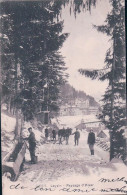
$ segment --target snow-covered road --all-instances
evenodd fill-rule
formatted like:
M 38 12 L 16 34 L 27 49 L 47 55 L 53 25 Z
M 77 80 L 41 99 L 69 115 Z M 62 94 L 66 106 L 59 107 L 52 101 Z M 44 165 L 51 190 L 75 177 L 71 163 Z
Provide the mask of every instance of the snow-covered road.
M 62 145 L 58 145 L 58 140 L 54 145 L 53 141 L 52 141 L 40 146 L 37 149 L 36 153 L 38 156 L 38 163 L 33 165 L 26 163 L 29 159 L 29 153 L 27 153 L 26 157 L 26 161 L 24 168 L 24 170 L 21 174 L 19 178 L 19 181 L 25 181 L 26 178 L 35 183 L 39 181 L 51 181 L 57 180 L 63 177 L 67 177 L 73 174 L 77 175 L 89 175 L 91 171 L 96 172 L 99 174 L 99 167 L 105 167 L 105 166 L 109 159 L 109 155 L 108 152 L 106 152 L 102 151 L 99 147 L 95 146 L 95 155 L 91 157 L 90 152 L 87 143 L 87 133 L 80 132 L 81 136 L 80 137 L 80 141 L 78 146 L 74 146 L 74 137 L 75 136 L 71 135 L 69 141 L 69 145 L 66 145 L 65 141 L 64 140 Z
M 36 150 L 36 155 L 38 155 L 38 164 L 29 164 L 28 161 L 30 160 L 29 151 L 27 151 L 26 156 L 26 161 L 24 167 L 24 169 L 19 176 L 18 181 L 14 182 L 10 181 L 4 177 L 3 184 L 6 188 L 3 187 L 4 191 L 4 195 L 8 195 L 9 193 L 13 193 L 13 195 L 28 195 L 26 194 L 35 195 L 50 195 L 65 195 L 69 194 L 70 195 L 74 194 L 78 195 L 83 194 L 127 194 L 127 178 L 126 176 L 127 168 L 121 160 L 115 159 L 111 162 L 109 162 L 109 153 L 104 151 L 95 145 L 95 155 L 91 157 L 87 142 L 87 132 L 81 132 L 79 146 L 74 146 L 74 137 L 75 136 L 71 135 L 69 141 L 69 145 L 66 145 L 64 140 L 62 145 L 59 145 L 57 141 L 54 145 L 53 141 L 49 141 L 46 143 L 38 146 Z M 110 179 L 111 182 L 104 182 L 103 179 Z

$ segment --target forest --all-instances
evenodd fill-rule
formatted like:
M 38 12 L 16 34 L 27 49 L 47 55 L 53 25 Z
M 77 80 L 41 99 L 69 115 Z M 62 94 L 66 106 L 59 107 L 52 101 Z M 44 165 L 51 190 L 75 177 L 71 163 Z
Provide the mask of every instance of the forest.
M 66 67 L 63 57 L 59 51 L 65 41 L 69 36 L 68 32 L 63 33 L 64 23 L 60 18 L 61 12 L 63 6 L 70 6 L 70 14 L 74 14 L 75 19 L 81 12 L 92 11 L 93 5 L 95 8 L 97 0 L 77 0 L 55 0 L 57 1 L 49 0 L 50 1 L 32 2 L 1 2 L 1 12 L 0 16 L 1 20 L 1 32 L 0 36 L 1 40 L 1 71 L 2 75 L 1 80 L 2 104 L 6 102 L 9 112 L 13 113 L 16 117 L 18 122 L 18 117 L 23 116 L 23 120 L 31 120 L 40 110 L 57 111 L 59 108 L 58 101 L 60 97 L 60 87 L 65 83 L 68 75 L 65 73 Z M 110 131 L 110 160 L 115 157 L 120 156 L 123 160 L 125 149 L 125 138 L 124 138 L 126 127 L 126 76 L 125 53 L 125 9 L 124 0 L 109 0 L 111 7 L 111 11 L 107 16 L 105 23 L 99 26 L 93 26 L 99 33 L 103 33 L 107 35 L 112 46 L 108 50 L 104 59 L 105 65 L 101 70 L 86 70 L 80 69 L 79 72 L 84 76 L 90 77 L 92 80 L 97 79 L 101 81 L 107 80 L 109 84 L 102 98 L 102 113 L 99 117 Z M 74 96 L 86 96 L 81 92 L 76 92 L 72 89 Z M 95 101 L 91 98 L 91 104 Z
M 99 103 L 96 102 L 96 101 L 92 96 L 88 95 L 83 91 L 79 91 L 77 90 L 69 84 L 67 83 L 65 83 L 65 84 L 61 86 L 60 91 L 60 102 L 63 104 L 67 103 L 69 100 L 75 100 L 77 97 L 77 99 L 81 99 L 85 101 L 88 100 L 89 100 L 89 105 L 95 107 L 99 107 Z

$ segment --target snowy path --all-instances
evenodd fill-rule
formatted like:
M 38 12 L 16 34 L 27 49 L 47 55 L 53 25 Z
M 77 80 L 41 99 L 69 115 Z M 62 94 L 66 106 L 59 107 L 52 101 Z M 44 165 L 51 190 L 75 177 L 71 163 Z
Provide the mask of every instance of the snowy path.
M 108 152 L 103 151 L 99 147 L 95 146 L 95 155 L 91 157 L 87 142 L 87 134 L 81 132 L 81 136 L 79 146 L 74 146 L 74 136 L 70 136 L 69 145 L 65 145 L 65 141 L 61 146 L 57 143 L 49 142 L 40 146 L 37 149 L 36 153 L 38 156 L 38 163 L 30 165 L 27 161 L 31 160 L 30 159 L 28 150 L 26 156 L 26 162 L 24 168 L 19 177 L 17 181 L 13 183 L 5 179 L 3 183 L 6 187 L 6 193 L 3 195 L 8 195 L 9 193 L 13 193 L 13 195 L 24 195 L 28 194 L 35 195 L 35 194 L 40 195 L 44 194 L 45 195 L 49 194 L 54 195 L 68 195 L 94 194 L 127 194 L 127 186 L 126 184 L 127 180 L 126 176 L 127 168 L 120 159 L 114 159 L 114 162 L 109 162 L 109 156 Z M 101 182 L 102 178 L 109 179 L 114 182 Z M 18 186 L 15 190 L 14 186 Z M 113 188 L 113 193 L 110 192 Z M 118 181 L 121 179 L 122 177 L 122 181 Z M 21 189 L 23 185 L 23 191 Z M 12 189 L 9 187 L 12 186 Z
M 54 195 L 68 195 L 95 194 L 99 195 L 102 194 L 127 194 L 127 168 L 120 159 L 114 159 L 109 163 L 109 153 L 102 150 L 102 149 L 95 145 L 95 155 L 91 156 L 87 143 L 87 139 L 88 135 L 87 132 L 81 132 L 79 146 L 74 146 L 74 137 L 75 136 L 71 135 L 69 141 L 69 145 L 65 145 L 65 140 L 61 146 L 57 143 L 55 144 L 51 141 L 44 144 L 43 139 L 43 134 L 39 131 L 36 128 L 34 132 L 39 145 L 36 150 L 36 154 L 38 157 L 38 163 L 33 165 L 29 164 L 28 162 L 30 159 L 29 151 L 27 149 L 26 156 L 26 162 L 24 166 L 24 169 L 19 176 L 18 180 L 12 183 L 7 177 L 3 177 L 2 183 L 3 187 L 3 194 L 6 195 L 10 194 L 17 195 L 28 195 L 26 194 L 35 195 L 45 195 L 49 194 Z M 11 120 L 7 120 L 7 116 L 3 113 L 2 130 L 2 154 L 4 155 L 11 150 L 14 144 L 13 142 L 15 122 L 15 119 L 12 120 L 14 124 L 11 124 Z M 110 182 L 102 182 L 101 179 L 104 178 L 110 180 Z M 28 127 L 26 129 L 31 125 L 27 123 Z
M 62 177 L 67 177 L 73 174 L 78 175 L 88 175 L 90 174 L 89 170 L 96 172 L 99 174 L 99 167 L 105 167 L 106 161 L 107 163 L 109 158 L 108 156 L 108 152 L 106 152 L 102 151 L 99 147 L 95 146 L 95 155 L 91 157 L 90 152 L 87 143 L 87 134 L 81 132 L 80 143 L 79 141 L 79 146 L 74 146 L 74 137 L 75 136 L 71 135 L 69 141 L 69 145 L 65 145 L 65 140 L 62 145 L 60 145 L 56 142 L 54 145 L 53 142 L 52 142 L 45 144 L 39 147 L 37 151 L 38 159 L 38 164 L 32 165 L 26 163 L 24 167 L 24 171 L 20 174 L 19 181 L 25 181 L 26 178 L 29 178 L 29 180 L 35 183 L 39 181 L 50 181 L 57 180 Z M 27 155 L 27 158 L 29 158 L 29 155 Z

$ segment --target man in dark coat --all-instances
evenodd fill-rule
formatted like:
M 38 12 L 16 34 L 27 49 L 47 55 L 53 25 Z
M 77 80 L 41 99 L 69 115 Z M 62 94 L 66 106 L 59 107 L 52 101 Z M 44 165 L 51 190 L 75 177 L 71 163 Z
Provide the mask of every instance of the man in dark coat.
M 66 138 L 65 134 L 66 132 L 64 131 L 66 131 L 64 127 L 63 128 L 61 133 L 62 133 L 63 140 L 65 140 L 65 136 Z
M 89 134 L 88 135 L 88 142 L 91 154 L 92 155 L 94 155 L 94 150 L 95 138 L 95 134 L 94 134 L 92 129 L 91 129 Z
M 72 132 L 72 128 L 71 130 L 68 126 L 67 129 L 65 131 L 66 144 L 66 145 L 70 144 L 68 143 L 69 141 L 69 136 L 70 136 Z
M 65 133 L 66 145 L 68 145 L 69 138 L 70 134 L 70 129 L 68 127 L 65 131 Z
M 30 134 L 28 138 L 25 138 L 25 141 L 26 139 L 29 143 L 29 148 L 31 159 L 31 163 L 35 163 L 35 153 L 36 143 L 35 134 L 33 132 L 31 127 L 29 128 L 28 129 L 28 130 Z
M 69 135 L 73 134 L 72 133 L 72 129 L 70 127 L 69 129 Z
M 45 137 L 47 141 L 49 135 L 48 128 L 46 128 L 45 131 Z
M 53 140 L 56 140 L 56 131 L 54 129 L 52 132 L 53 138 Z
M 78 128 L 76 128 L 76 130 L 72 135 L 74 134 L 75 135 L 74 138 L 75 146 L 79 144 L 80 132 L 79 133 Z
M 59 145 L 62 144 L 62 130 L 61 128 L 58 132 Z

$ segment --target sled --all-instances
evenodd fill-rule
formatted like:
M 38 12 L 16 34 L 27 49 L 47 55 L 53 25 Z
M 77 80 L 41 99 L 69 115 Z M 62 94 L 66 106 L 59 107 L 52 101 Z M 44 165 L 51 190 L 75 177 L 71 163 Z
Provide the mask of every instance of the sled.
M 26 145 L 25 142 L 23 143 L 19 143 L 15 145 L 14 149 L 5 156 L 2 163 L 2 175 L 6 175 L 6 173 L 9 173 L 10 177 L 11 182 L 12 181 L 16 181 L 18 177 L 22 167 L 25 160 Z

